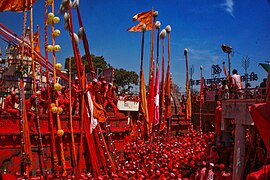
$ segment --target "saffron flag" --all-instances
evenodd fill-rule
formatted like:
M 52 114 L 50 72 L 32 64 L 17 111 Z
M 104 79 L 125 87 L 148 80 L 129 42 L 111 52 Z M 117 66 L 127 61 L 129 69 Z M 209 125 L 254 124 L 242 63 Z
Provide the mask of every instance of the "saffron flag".
M 145 125 L 144 128 L 145 132 L 149 135 L 149 120 L 147 104 L 146 91 L 144 79 L 144 73 L 142 69 L 141 68 L 140 77 L 140 111 L 142 114 L 141 113 L 141 118 Z
M 39 27 L 36 33 L 35 32 L 33 38 L 35 45 L 34 50 L 39 53 L 40 53 L 40 32 Z
M 187 98 L 186 105 L 186 119 L 189 120 L 191 118 L 192 114 L 191 98 L 191 95 L 189 81 L 187 77 L 186 82 L 186 94 Z
M 6 11 L 10 11 L 19 12 L 26 10 L 29 10 L 36 1 L 37 0 L 11 0 L 13 1 L 9 0 L 0 0 L 0 12 Z
M 158 124 L 159 122 L 160 115 L 159 108 L 159 100 L 160 102 L 159 98 L 160 94 L 159 89 L 159 73 L 160 75 L 159 68 L 159 64 L 157 64 L 156 77 L 155 84 L 156 82 L 155 87 L 155 96 L 154 100 L 155 104 L 154 125 Z
M 137 14 L 134 16 L 133 17 L 133 21 L 134 21 L 138 20 L 139 22 L 140 23 L 130 28 L 128 28 L 128 31 L 139 32 L 143 31 L 142 30 L 142 27 L 144 23 L 146 26 L 146 30 L 152 30 L 153 18 L 153 10 L 149 10 L 151 11 L 144 12 Z

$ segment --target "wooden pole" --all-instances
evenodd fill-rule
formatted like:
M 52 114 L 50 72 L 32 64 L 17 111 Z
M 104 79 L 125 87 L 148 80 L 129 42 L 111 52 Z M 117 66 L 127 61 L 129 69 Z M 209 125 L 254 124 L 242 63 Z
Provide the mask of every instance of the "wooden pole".
M 52 91 L 51 85 L 53 85 L 54 84 L 50 84 L 49 77 L 49 62 L 48 58 L 49 56 L 47 47 L 48 45 L 48 33 L 47 16 L 48 12 L 47 5 L 47 1 L 44 1 L 44 42 L 46 66 L 46 87 L 48 102 L 48 116 L 49 126 L 51 138 L 51 153 L 53 158 L 52 159 L 52 170 L 54 170 L 58 165 L 58 157 L 56 152 L 55 141 L 55 135 L 53 122 L 53 118 L 51 108 L 51 101 L 52 103 L 51 96 L 51 89 Z
M 66 169 L 66 164 L 64 150 L 62 136 L 58 135 L 60 149 L 60 153 L 62 164 L 63 172 L 62 176 L 65 177 L 66 177 L 67 174 Z M 53 49 L 52 54 L 53 63 L 54 75 L 54 84 L 57 83 L 56 78 L 56 66 L 55 68 L 56 60 L 55 52 Z M 58 112 L 56 113 L 57 123 L 58 131 L 61 130 L 62 130 L 61 127 L 61 123 L 59 114 Z M 54 28 L 54 22 L 52 22 L 52 44 L 53 48 L 55 45 L 54 34 L 53 36 Z M 52 13 L 54 13 L 54 1 L 52 4 Z M 55 103 L 57 108 L 59 104 L 58 105 L 58 101 L 59 100 L 55 99 Z
M 72 90 L 71 83 L 72 82 L 71 75 L 72 74 L 71 71 L 72 71 L 71 64 L 71 58 L 69 58 L 69 104 L 70 102 L 69 107 L 69 116 L 70 124 L 69 122 L 70 126 L 70 131 L 72 143 L 72 157 L 73 167 L 75 167 L 75 174 L 77 174 L 77 159 L 75 143 L 74 136 L 73 124 L 72 115 L 72 101 L 71 88 Z

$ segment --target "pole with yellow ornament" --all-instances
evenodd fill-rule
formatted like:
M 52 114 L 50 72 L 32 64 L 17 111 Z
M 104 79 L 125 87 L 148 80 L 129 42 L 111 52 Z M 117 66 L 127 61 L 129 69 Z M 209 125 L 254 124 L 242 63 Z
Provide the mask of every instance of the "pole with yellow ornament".
M 57 81 L 56 76 L 56 71 L 57 67 L 59 70 L 59 63 L 56 67 L 56 59 L 55 52 L 61 51 L 59 50 L 61 49 L 60 45 L 56 45 L 55 42 L 55 37 L 60 34 L 58 34 L 54 27 L 54 24 L 58 23 L 60 20 L 60 18 L 56 16 L 54 16 L 54 2 L 51 2 L 52 11 L 49 13 L 48 14 L 48 18 L 47 23 L 51 24 L 52 34 L 52 45 L 49 45 L 47 46 L 49 51 L 52 51 L 53 66 L 54 74 L 54 89 L 57 93 L 57 91 L 61 91 L 62 87 Z M 53 112 L 56 116 L 57 126 L 57 133 L 60 149 L 60 156 L 63 172 L 62 176 L 64 177 L 67 175 L 66 168 L 66 164 L 64 152 L 63 142 L 62 137 L 64 134 L 64 132 L 61 126 L 60 116 L 59 116 L 63 111 L 64 110 L 60 107 L 57 106 L 59 106 L 58 101 L 59 100 L 55 99 L 55 106 L 52 107 L 52 114 Z
M 56 150 L 55 137 L 54 127 L 53 118 L 51 107 L 55 106 L 54 102 L 51 106 L 52 101 L 51 96 L 51 92 L 49 74 L 49 62 L 48 57 L 49 55 L 48 50 L 49 52 L 48 39 L 48 27 L 49 23 L 48 16 L 48 9 L 47 7 L 51 5 L 53 1 L 54 0 L 47 0 L 49 1 L 44 1 L 44 44 L 45 50 L 46 68 L 46 87 L 48 99 L 49 109 L 48 107 L 49 127 L 51 135 L 51 145 L 52 163 L 52 170 L 54 170 L 58 165 L 58 158 Z M 51 52 L 53 48 L 50 44 L 50 50 Z M 60 30 L 59 33 L 60 35 Z

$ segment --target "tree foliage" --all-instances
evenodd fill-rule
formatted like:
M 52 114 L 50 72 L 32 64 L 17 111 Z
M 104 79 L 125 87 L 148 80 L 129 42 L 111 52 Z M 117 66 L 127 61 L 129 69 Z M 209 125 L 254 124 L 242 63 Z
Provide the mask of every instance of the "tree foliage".
M 137 73 L 134 71 L 128 71 L 122 68 L 118 69 L 115 69 L 114 74 L 115 75 L 114 77 L 115 81 L 114 79 L 115 84 L 123 88 L 123 89 L 127 89 L 129 90 L 132 86 L 131 87 L 132 83 L 134 85 L 138 85 L 138 81 L 139 77 Z
M 115 68 L 114 69 L 114 84 L 124 89 L 129 89 L 133 86 L 131 85 L 138 85 L 139 76 L 138 75 L 135 71 L 129 71 L 122 68 L 119 69 Z M 96 56 L 92 54 L 91 57 L 93 63 L 94 69 L 95 67 L 95 72 L 97 72 L 97 69 L 104 70 L 108 68 L 113 67 L 109 64 L 108 64 L 103 56 Z M 74 57 L 71 57 L 71 61 L 72 73 L 73 77 L 77 73 L 75 61 Z M 86 56 L 85 54 L 82 58 L 83 63 L 85 66 L 85 72 L 87 73 L 91 72 L 90 71 Z M 66 58 L 65 61 L 65 69 L 68 69 L 68 63 L 70 58 Z

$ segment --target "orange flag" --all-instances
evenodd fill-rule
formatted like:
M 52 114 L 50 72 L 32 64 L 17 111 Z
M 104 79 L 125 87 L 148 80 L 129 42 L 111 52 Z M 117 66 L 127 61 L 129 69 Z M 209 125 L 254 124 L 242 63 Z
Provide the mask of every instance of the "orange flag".
M 0 0 L 0 12 L 7 11 L 11 11 L 20 12 L 25 10 L 29 10 L 36 1 L 37 0 Z
M 39 27 L 36 33 L 35 32 L 33 38 L 35 45 L 34 49 L 35 51 L 40 53 L 40 32 Z
M 143 31 L 142 30 L 142 27 L 144 23 L 146 26 L 146 30 L 152 30 L 152 22 L 153 14 L 153 10 L 150 10 L 150 11 L 139 13 L 134 16 L 133 17 L 133 21 L 134 21 L 138 20 L 139 22 L 140 23 L 130 28 L 128 28 L 128 31 L 139 32 Z
M 149 118 L 147 104 L 146 91 L 144 79 L 144 74 L 143 69 L 141 69 L 140 76 L 140 105 L 139 103 L 140 107 L 140 112 L 142 113 L 141 117 L 142 115 L 142 121 L 143 121 L 145 125 L 144 129 L 148 136 L 149 136 Z

